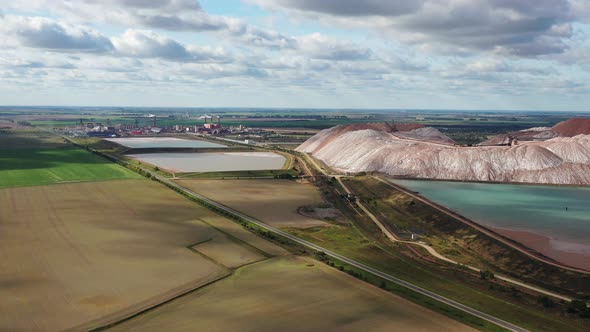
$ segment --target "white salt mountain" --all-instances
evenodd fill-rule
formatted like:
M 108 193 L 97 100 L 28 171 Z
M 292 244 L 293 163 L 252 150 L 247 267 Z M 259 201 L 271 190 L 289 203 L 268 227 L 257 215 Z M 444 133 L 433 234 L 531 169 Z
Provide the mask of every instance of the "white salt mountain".
M 363 127 L 353 126 L 338 126 L 321 131 L 298 147 L 297 151 L 310 153 L 330 166 L 339 170 L 349 172 L 378 172 L 392 175 L 416 178 L 479 181 L 516 182 L 590 185 L 590 135 L 580 135 L 573 137 L 557 137 L 542 141 L 523 142 L 513 146 L 494 146 L 462 147 L 449 144 L 453 141 L 433 128 L 421 128 L 406 132 L 390 132 L 369 126 Z M 416 131 L 427 132 L 429 135 L 418 135 Z

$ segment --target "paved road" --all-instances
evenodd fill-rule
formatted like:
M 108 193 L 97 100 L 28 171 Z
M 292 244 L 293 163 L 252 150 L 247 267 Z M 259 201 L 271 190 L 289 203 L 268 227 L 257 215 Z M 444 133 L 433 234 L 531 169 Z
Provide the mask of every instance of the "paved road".
M 194 192 L 186 188 L 158 175 L 152 174 L 159 180 L 185 193 L 216 207 L 250 222 L 266 230 L 279 235 L 301 245 L 314 250 L 323 252 L 329 256 L 335 258 L 355 267 L 380 277 L 384 279 L 404 287 L 453 307 L 477 317 L 493 323 L 508 330 L 513 331 L 523 332 L 528 330 L 515 325 L 457 302 L 415 285 L 406 281 L 402 280 L 344 256 L 302 239 L 250 217 L 235 210 Z
M 147 172 L 154 178 L 188 195 L 196 198 L 220 209 L 244 219 L 266 230 L 279 235 L 301 245 L 314 250 L 322 252 L 331 257 L 337 259 L 357 268 L 378 276 L 384 279 L 406 288 L 455 308 L 479 318 L 490 322 L 510 331 L 521 332 L 529 332 L 527 330 L 498 318 L 452 300 L 408 282 L 395 277 L 349 258 L 302 239 L 250 217 L 240 212 L 223 205 L 206 197 L 196 193 L 157 174 L 142 167 L 143 171 Z M 127 164 L 127 162 L 120 160 L 120 162 Z

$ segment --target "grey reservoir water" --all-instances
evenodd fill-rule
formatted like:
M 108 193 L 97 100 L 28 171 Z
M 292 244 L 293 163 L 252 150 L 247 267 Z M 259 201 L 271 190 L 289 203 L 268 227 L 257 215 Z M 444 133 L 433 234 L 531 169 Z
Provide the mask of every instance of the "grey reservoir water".
M 134 138 L 116 138 L 104 139 L 131 148 L 225 148 L 228 146 L 220 144 L 197 140 L 182 139 L 170 137 L 138 137 Z
M 211 153 L 163 153 L 131 154 L 127 156 L 171 171 L 180 172 L 206 172 L 229 171 L 258 170 L 276 170 L 282 168 L 286 160 L 282 155 L 270 152 L 215 152 Z
M 535 244 L 533 239 L 528 239 L 528 245 L 550 256 L 560 257 L 567 253 L 586 256 L 588 260 L 584 267 L 590 267 L 590 188 L 584 187 L 569 187 L 499 184 L 472 183 L 437 181 L 403 180 L 392 180 L 392 181 L 413 191 L 468 218 L 488 227 L 501 230 L 516 231 L 508 234 L 516 234 L 520 232 L 532 233 L 548 238 L 548 243 Z M 551 248 L 543 248 L 546 244 Z

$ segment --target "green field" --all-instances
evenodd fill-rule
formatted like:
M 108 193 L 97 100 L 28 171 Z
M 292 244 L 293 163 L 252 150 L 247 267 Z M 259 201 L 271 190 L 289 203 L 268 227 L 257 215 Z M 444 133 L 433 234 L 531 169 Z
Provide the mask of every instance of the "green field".
M 0 150 L 0 187 L 10 187 L 44 185 L 57 183 L 87 181 L 127 179 L 140 178 L 137 174 L 79 148 L 65 146 L 60 148 L 46 149 L 11 150 Z

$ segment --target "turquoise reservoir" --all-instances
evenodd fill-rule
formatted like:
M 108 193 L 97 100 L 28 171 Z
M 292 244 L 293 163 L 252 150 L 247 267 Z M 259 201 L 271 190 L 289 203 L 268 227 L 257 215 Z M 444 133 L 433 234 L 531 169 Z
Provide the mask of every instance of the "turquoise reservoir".
M 587 256 L 588 263 L 583 264 L 584 269 L 590 267 L 590 187 L 569 187 L 503 184 L 470 183 L 460 182 L 408 180 L 396 179 L 391 181 L 407 188 L 474 221 L 498 231 L 510 237 L 518 232 L 539 235 L 547 239 L 546 243 L 529 237 L 525 241 L 523 236 L 514 240 L 524 240 L 525 244 L 557 260 L 566 260 L 564 255 L 577 256 L 576 262 Z M 571 262 L 570 265 L 580 265 Z

